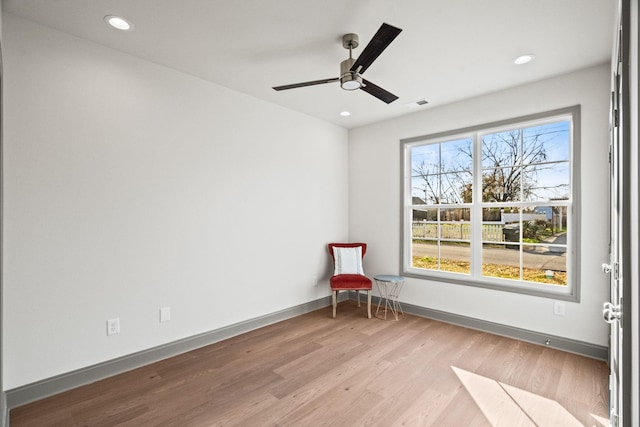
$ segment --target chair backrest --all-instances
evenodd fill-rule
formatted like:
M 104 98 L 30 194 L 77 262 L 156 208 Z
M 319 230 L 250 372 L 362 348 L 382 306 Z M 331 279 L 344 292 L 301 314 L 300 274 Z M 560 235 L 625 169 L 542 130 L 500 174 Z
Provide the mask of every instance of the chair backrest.
M 348 248 L 361 247 L 362 258 L 364 258 L 366 251 L 367 247 L 367 243 L 329 243 L 328 246 L 328 250 L 332 258 L 335 262 L 333 247 L 343 248 Z

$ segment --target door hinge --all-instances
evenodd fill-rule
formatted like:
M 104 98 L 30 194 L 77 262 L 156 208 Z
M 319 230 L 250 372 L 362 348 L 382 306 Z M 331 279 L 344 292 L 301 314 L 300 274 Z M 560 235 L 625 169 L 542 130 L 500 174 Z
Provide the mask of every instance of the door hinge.
M 614 109 L 613 114 L 613 124 L 616 129 L 619 125 L 619 113 L 618 109 Z
M 613 277 L 615 281 L 620 279 L 620 266 L 619 262 L 614 262 L 613 264 L 609 264 L 603 263 L 601 267 L 603 272 L 607 274 L 613 273 Z

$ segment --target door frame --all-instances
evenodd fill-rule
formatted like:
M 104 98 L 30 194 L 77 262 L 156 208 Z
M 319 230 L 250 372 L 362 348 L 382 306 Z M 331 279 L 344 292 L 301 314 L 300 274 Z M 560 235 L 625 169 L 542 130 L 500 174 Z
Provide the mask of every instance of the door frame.
M 640 425 L 640 234 L 640 148 L 638 138 L 638 124 L 640 113 L 638 106 L 639 92 L 638 78 L 639 70 L 639 58 L 638 52 L 640 45 L 638 24 L 640 15 L 639 0 L 622 0 L 621 12 L 624 29 L 622 37 L 624 46 L 623 63 L 626 74 L 623 88 L 626 99 L 623 119 L 627 125 L 625 143 L 625 153 L 628 157 L 629 175 L 625 177 L 625 184 L 629 194 L 624 194 L 628 202 L 624 207 L 630 222 L 627 246 L 623 247 L 626 255 L 623 260 L 628 268 L 623 271 L 627 278 L 623 290 L 628 297 L 623 303 L 623 327 L 626 331 L 622 338 L 629 344 L 625 346 L 623 355 L 625 362 L 623 367 L 627 373 L 627 384 L 623 384 L 625 396 L 623 412 L 625 425 L 634 426 Z

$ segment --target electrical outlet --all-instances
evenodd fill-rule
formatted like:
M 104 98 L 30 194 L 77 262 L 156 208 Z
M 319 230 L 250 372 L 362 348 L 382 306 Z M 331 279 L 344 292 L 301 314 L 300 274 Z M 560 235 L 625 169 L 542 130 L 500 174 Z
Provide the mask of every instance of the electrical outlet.
M 170 307 L 163 307 L 161 308 L 160 309 L 160 321 L 161 323 L 170 321 L 171 318 Z
M 565 303 L 560 301 L 554 301 L 553 310 L 554 315 L 561 316 L 565 316 L 566 311 L 565 308 Z
M 111 319 L 107 320 L 107 334 L 108 336 L 121 333 L 120 332 L 120 319 L 118 318 L 113 318 L 115 319 Z

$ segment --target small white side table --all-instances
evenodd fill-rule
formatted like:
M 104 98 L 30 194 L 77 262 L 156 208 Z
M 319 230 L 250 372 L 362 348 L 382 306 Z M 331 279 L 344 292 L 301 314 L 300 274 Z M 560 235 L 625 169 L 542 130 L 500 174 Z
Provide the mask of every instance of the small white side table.
M 384 319 L 385 321 L 389 310 L 393 315 L 395 320 L 399 320 L 399 316 L 404 317 L 404 313 L 399 301 L 399 297 L 404 281 L 404 277 L 392 275 L 378 275 L 373 277 L 377 285 L 380 296 L 380 299 L 376 311 L 375 316 L 380 317 L 384 311 Z M 383 304 L 384 308 L 381 308 L 381 304 Z M 380 316 L 377 314 L 380 312 Z

